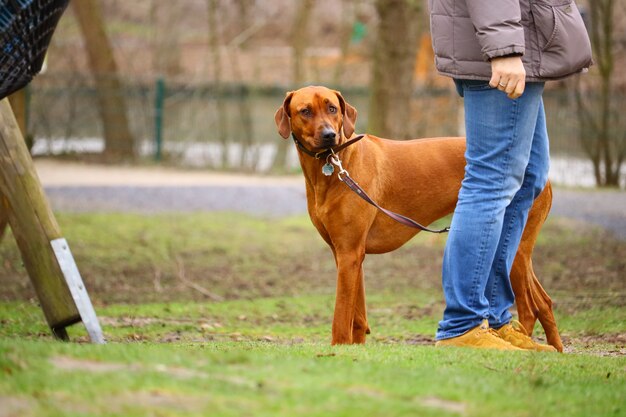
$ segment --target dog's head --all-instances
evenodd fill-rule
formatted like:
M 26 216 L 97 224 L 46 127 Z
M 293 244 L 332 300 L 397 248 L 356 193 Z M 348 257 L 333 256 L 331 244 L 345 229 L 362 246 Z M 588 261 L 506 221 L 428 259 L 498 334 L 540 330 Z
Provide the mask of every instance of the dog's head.
M 275 113 L 275 121 L 280 135 L 287 140 L 292 131 L 299 140 L 305 144 L 312 150 L 318 150 L 328 148 L 340 144 L 344 138 L 349 138 L 353 135 L 357 113 L 356 109 L 346 102 L 340 92 L 323 87 L 311 86 L 287 93 L 285 100 Z M 343 137 L 341 133 L 343 129 Z

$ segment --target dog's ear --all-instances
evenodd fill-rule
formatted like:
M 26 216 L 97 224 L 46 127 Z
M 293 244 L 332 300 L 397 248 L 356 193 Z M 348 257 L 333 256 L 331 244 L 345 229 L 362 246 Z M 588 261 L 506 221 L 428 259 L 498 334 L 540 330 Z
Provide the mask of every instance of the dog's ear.
M 278 132 L 284 139 L 288 138 L 291 132 L 290 113 L 289 106 L 294 93 L 293 91 L 287 93 L 286 97 L 282 105 L 278 109 L 275 114 L 275 122 L 278 128 Z
M 357 117 L 357 110 L 347 102 L 339 91 L 335 91 L 340 103 L 343 119 L 343 128 L 344 134 L 346 138 L 350 138 L 353 134 L 355 129 L 355 125 Z

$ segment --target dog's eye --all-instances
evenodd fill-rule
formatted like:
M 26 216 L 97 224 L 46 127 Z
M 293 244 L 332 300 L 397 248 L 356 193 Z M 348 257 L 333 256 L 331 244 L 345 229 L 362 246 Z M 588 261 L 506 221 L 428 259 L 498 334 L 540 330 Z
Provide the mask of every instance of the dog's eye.
M 310 117 L 312 114 L 311 110 L 308 108 L 304 108 L 299 111 L 302 116 L 306 117 Z
M 329 108 L 329 112 L 332 114 L 336 114 L 337 112 L 337 107 L 336 107 L 332 105 L 330 105 Z

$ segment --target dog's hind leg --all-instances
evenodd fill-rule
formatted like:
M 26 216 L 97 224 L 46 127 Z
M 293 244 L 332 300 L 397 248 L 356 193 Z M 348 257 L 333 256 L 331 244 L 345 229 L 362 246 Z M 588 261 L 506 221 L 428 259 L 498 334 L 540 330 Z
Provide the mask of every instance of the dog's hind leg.
M 552 301 L 539 282 L 533 270 L 532 264 L 532 260 L 523 253 L 518 252 L 511 274 L 511 280 L 512 286 L 516 295 L 516 302 L 519 319 L 530 337 L 536 321 L 539 320 L 545 332 L 548 343 L 553 346 L 559 351 L 563 351 L 563 345 L 559 334 L 558 329 L 552 308 Z
M 546 334 L 548 342 L 558 350 L 562 351 L 563 347 L 552 309 L 552 301 L 539 282 L 534 272 L 532 262 L 532 255 L 535 243 L 541 228 L 551 208 L 552 196 L 552 190 L 549 182 L 536 200 L 530 211 L 528 219 L 511 271 L 511 282 L 515 295 L 519 320 L 531 336 L 536 320 L 539 319 Z
M 552 301 L 533 273 L 534 280 L 533 293 L 533 298 L 537 306 L 538 318 L 545 332 L 548 343 L 556 348 L 559 352 L 563 352 L 563 346 L 553 312 L 552 305 Z

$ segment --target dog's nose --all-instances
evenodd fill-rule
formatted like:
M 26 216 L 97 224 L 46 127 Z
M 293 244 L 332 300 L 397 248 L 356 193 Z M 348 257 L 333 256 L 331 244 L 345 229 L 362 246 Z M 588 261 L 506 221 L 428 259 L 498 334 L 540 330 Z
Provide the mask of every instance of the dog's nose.
M 324 128 L 321 135 L 324 143 L 326 145 L 335 145 L 336 133 L 333 129 L 329 128 Z

